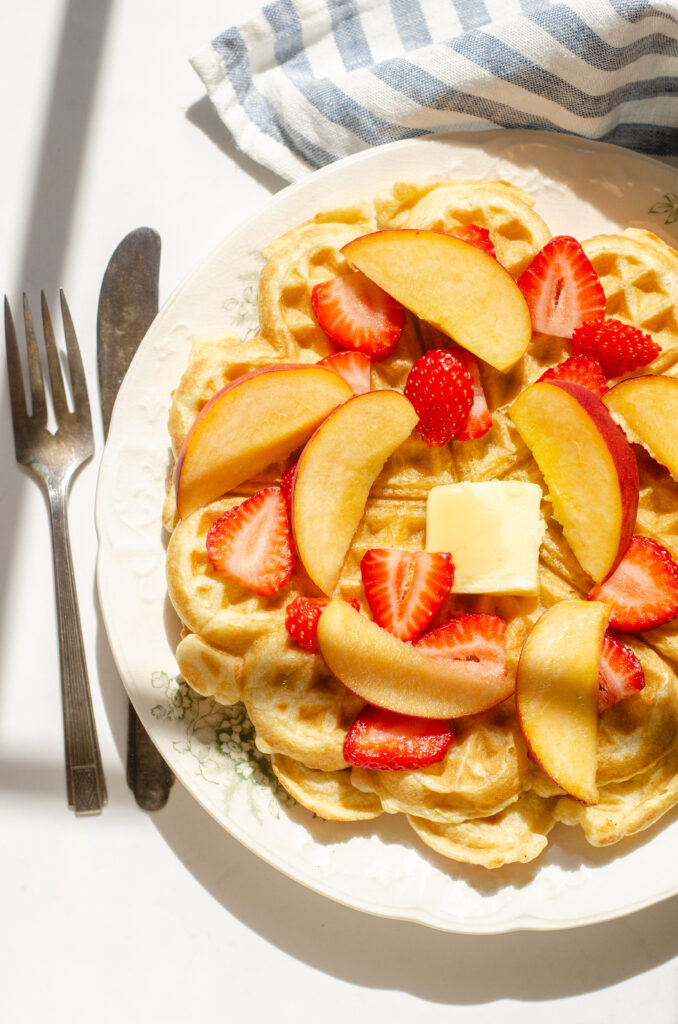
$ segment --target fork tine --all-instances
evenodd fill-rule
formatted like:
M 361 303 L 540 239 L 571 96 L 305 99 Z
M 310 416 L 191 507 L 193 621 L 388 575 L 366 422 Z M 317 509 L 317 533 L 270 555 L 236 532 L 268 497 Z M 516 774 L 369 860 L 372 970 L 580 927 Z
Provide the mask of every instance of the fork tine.
M 20 459 L 20 444 L 23 438 L 24 427 L 27 416 L 27 412 L 23 382 L 23 376 L 17 342 L 16 331 L 8 299 L 5 295 L 4 308 L 6 350 L 11 407 L 17 459 Z
M 23 306 L 31 396 L 33 420 L 40 426 L 46 426 L 47 418 L 47 411 L 43 379 L 32 316 L 27 295 L 23 293 Z
M 41 306 L 44 340 L 51 386 L 54 410 L 58 422 L 69 413 L 66 395 L 50 313 L 44 291 L 41 291 Z
M 67 350 L 72 391 L 75 410 L 84 413 L 90 411 L 89 401 L 85 375 L 79 347 L 76 334 L 64 292 L 60 289 L 60 299 L 66 346 Z

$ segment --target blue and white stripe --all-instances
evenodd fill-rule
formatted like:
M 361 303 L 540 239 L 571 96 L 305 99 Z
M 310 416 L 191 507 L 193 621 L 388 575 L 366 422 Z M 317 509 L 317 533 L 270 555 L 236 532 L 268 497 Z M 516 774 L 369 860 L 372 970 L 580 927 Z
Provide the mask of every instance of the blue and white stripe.
M 386 142 L 438 132 L 523 127 L 560 130 L 620 144 L 643 152 L 678 155 L 678 0 L 569 0 L 568 4 L 546 0 L 274 0 L 241 26 L 227 29 L 191 61 L 223 121 L 244 153 L 291 181 L 340 157 Z

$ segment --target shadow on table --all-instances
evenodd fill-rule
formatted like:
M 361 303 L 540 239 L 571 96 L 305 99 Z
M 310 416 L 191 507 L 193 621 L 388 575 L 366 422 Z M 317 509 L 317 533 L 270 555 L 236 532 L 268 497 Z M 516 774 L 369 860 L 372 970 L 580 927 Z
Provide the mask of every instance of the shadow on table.
M 428 1001 L 455 1004 L 482 1004 L 501 999 L 537 1001 L 569 997 L 602 989 L 653 969 L 678 955 L 677 897 L 615 921 L 575 929 L 541 932 L 526 931 L 487 936 L 449 934 L 409 923 L 374 917 L 339 905 L 300 886 L 244 848 L 205 813 L 178 781 L 166 809 L 152 818 L 160 833 L 200 884 L 235 917 L 266 940 L 309 966 L 352 984 L 371 988 L 401 990 Z
M 204 96 L 189 107 L 186 113 L 187 120 L 206 135 L 210 140 L 216 146 L 246 173 L 273 194 L 278 192 L 290 182 L 255 161 L 237 147 L 232 137 L 219 117 L 209 98 Z

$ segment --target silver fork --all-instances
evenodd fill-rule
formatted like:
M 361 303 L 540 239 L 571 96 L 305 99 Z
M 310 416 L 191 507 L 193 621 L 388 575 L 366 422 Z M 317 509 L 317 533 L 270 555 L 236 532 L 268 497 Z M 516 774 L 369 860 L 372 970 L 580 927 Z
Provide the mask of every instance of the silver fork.
M 55 337 L 45 295 L 41 293 L 43 333 L 52 403 L 57 425 L 54 434 L 47 427 L 48 410 L 45 385 L 31 312 L 26 294 L 23 298 L 27 361 L 32 411 L 28 413 L 16 332 L 9 304 L 5 296 L 5 328 L 8 370 L 16 459 L 31 470 L 44 485 L 48 497 L 52 535 L 59 637 L 68 803 L 78 816 L 99 813 L 107 801 L 107 793 L 96 732 L 83 645 L 68 529 L 67 502 L 72 475 L 94 452 L 92 424 L 83 366 L 73 325 L 65 297 L 61 290 L 60 300 L 74 410 L 69 408 Z

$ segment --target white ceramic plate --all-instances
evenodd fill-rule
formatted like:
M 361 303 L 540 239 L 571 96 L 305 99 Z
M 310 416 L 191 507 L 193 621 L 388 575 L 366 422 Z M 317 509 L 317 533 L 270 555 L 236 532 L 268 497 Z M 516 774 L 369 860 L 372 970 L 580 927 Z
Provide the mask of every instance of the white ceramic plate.
M 641 836 L 603 851 L 588 847 L 578 830 L 557 826 L 546 854 L 528 866 L 510 866 L 493 872 L 447 862 L 420 844 L 400 815 L 354 826 L 322 822 L 292 803 L 277 787 L 266 758 L 255 750 L 252 729 L 239 707 L 225 709 L 195 695 L 176 675 L 177 624 L 166 597 L 161 513 L 168 462 L 167 416 L 171 392 L 185 367 L 192 335 L 253 334 L 256 324 L 256 286 L 263 245 L 321 209 L 358 198 L 368 198 L 397 179 L 482 178 L 508 180 L 530 191 L 553 233 L 567 233 L 579 238 L 628 226 L 645 226 L 678 246 L 678 186 L 675 169 L 620 149 L 547 133 L 501 131 L 403 142 L 375 149 L 336 164 L 279 193 L 256 218 L 230 236 L 189 278 L 159 313 L 138 351 L 118 396 L 100 472 L 96 512 L 99 537 L 98 588 L 106 627 L 119 672 L 144 725 L 178 777 L 210 814 L 250 849 L 300 883 L 356 909 L 458 932 L 492 933 L 522 928 L 545 929 L 574 926 L 616 917 L 678 893 L 678 815 L 672 815 Z

